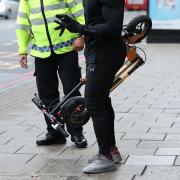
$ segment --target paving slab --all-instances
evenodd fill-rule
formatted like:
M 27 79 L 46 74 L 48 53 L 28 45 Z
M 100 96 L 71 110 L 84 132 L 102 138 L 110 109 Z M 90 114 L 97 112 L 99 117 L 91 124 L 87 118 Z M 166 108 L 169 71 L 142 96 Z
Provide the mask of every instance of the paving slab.
M 149 131 L 149 133 L 161 133 L 159 134 L 166 133 L 171 134 L 178 133 L 176 134 L 180 133 L 179 128 L 171 127 L 172 128 L 158 127 L 152 127 Z
M 164 133 L 159 134 L 153 133 L 126 133 L 125 136 L 124 135 L 122 139 L 125 140 L 163 140 L 165 138 L 166 134 Z
M 163 148 L 173 148 L 171 147 L 176 148 L 180 148 L 180 141 L 177 140 L 177 141 L 166 140 L 162 141 L 153 141 L 149 140 L 149 141 L 144 140 L 140 142 L 137 147 L 146 148 L 153 148 L 151 147 L 156 148 L 160 147 Z
M 158 148 L 155 154 L 156 155 L 165 155 L 163 156 L 170 155 L 180 155 L 180 148 Z
M 126 148 L 121 147 L 120 151 L 122 155 L 136 155 L 140 156 L 140 155 L 144 156 L 148 155 L 152 155 L 156 152 L 157 148 L 139 148 L 125 147 Z
M 180 177 L 180 166 L 147 166 L 147 167 L 142 176 L 137 175 L 136 177 L 135 175 L 135 180 L 145 180 L 146 177 L 149 180 L 158 180 L 156 179 L 163 180 L 178 180 Z
M 114 180 L 133 180 L 131 179 L 135 176 L 131 175 L 122 175 L 120 174 L 116 175 L 112 174 L 114 175 L 99 176 L 100 175 L 88 176 L 85 175 L 81 176 L 79 180 L 111 180 L 109 179 Z
M 71 178 L 65 176 L 66 177 L 55 175 L 51 175 L 53 176 L 49 175 L 35 176 L 27 176 L 23 175 L 19 176 L 14 176 L 14 175 L 12 176 L 0 176 L 0 180 L 13 180 L 11 179 L 16 180 L 58 180 L 56 179 L 61 180 L 68 180 L 68 179 L 69 178 L 69 180 L 78 180 L 77 178 Z
M 27 165 L 28 166 L 27 164 L 30 159 L 33 158 L 33 155 L 23 154 L 10 154 L 0 153 L 0 173 L 10 173 L 8 174 L 15 173 L 20 174 L 25 172 L 26 166 L 28 169 Z M 31 169 L 34 167 L 30 167 Z M 37 168 L 36 166 L 35 168 Z
M 176 157 L 174 156 L 129 156 L 129 157 L 126 162 L 125 164 L 128 165 L 153 165 L 157 166 L 160 165 L 158 166 L 163 165 L 168 165 L 172 166 L 174 163 Z
M 180 176 L 174 175 L 169 175 L 167 176 L 163 174 L 159 174 L 157 175 L 142 176 L 134 176 L 136 177 L 132 180 L 158 180 L 156 179 L 161 180 L 179 180 L 180 178 Z

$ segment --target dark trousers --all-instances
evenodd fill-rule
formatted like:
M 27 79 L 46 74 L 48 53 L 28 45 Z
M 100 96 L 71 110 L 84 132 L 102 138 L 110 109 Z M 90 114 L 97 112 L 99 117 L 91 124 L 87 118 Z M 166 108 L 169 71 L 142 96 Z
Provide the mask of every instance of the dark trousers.
M 35 70 L 36 82 L 39 96 L 42 101 L 46 106 L 47 108 L 48 106 L 51 111 L 55 105 L 60 101 L 60 96 L 58 88 L 59 88 L 59 79 L 61 80 L 63 87 L 63 91 L 65 96 L 66 95 L 79 83 L 81 75 L 81 72 L 78 61 L 78 54 L 75 50 L 71 52 L 59 55 L 53 54 L 49 57 L 44 59 L 39 58 L 35 58 Z M 81 133 L 82 131 L 82 127 L 80 128 L 72 128 L 67 126 L 67 129 L 70 134 Z M 48 119 L 45 118 L 47 126 L 47 130 L 50 131 L 54 131 Z M 72 96 L 79 96 L 81 95 L 79 91 L 77 90 L 78 91 L 74 92 Z
M 110 147 L 116 144 L 115 140 L 114 125 L 114 121 L 115 117 L 114 112 L 109 95 L 110 89 L 112 85 L 116 72 L 119 70 L 122 65 L 124 61 L 126 52 L 125 47 L 120 54 L 118 52 L 117 55 L 112 54 L 111 59 L 104 61 L 102 59 L 98 59 L 94 53 L 94 57 L 95 55 L 94 62 L 92 57 L 88 61 L 88 56 L 87 59 L 87 68 L 86 66 L 87 73 L 86 71 L 87 80 L 85 88 L 85 103 L 88 111 L 91 117 L 92 117 L 94 129 L 97 140 L 97 141 L 99 148 L 99 153 L 102 154 L 106 155 L 110 153 Z

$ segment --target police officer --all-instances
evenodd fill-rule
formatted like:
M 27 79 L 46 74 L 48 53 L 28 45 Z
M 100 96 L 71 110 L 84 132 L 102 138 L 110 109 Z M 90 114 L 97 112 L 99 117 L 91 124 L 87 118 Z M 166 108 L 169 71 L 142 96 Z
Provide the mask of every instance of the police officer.
M 24 68 L 28 68 L 27 62 L 28 46 L 31 42 L 31 56 L 35 57 L 35 71 L 36 81 L 39 97 L 48 108 L 52 110 L 53 106 L 59 102 L 59 93 L 58 89 L 59 79 L 60 78 L 63 86 L 63 90 L 65 95 L 69 93 L 79 82 L 81 75 L 80 68 L 78 62 L 78 51 L 82 50 L 84 45 L 84 40 L 78 33 L 72 33 L 67 30 L 64 31 L 63 35 L 59 38 L 59 32 L 55 31 L 56 23 L 54 22 L 56 14 L 60 13 L 67 14 L 79 22 L 84 23 L 83 9 L 81 0 L 65 0 L 61 1 L 57 0 L 20 0 L 19 11 L 17 18 L 17 25 L 16 30 L 19 48 L 19 63 Z M 54 130 L 48 120 L 45 118 L 47 125 L 47 134 L 43 138 L 36 141 L 37 146 L 38 145 L 62 144 L 66 143 L 66 138 L 60 133 Z M 84 136 L 82 127 L 78 128 L 73 128 L 67 127 L 67 129 L 71 135 L 71 141 L 75 143 L 77 147 L 82 148 L 87 146 L 87 141 Z M 80 91 L 76 91 L 73 95 L 74 96 L 80 95 Z
M 85 19 L 85 26 L 79 23 L 67 15 L 56 15 L 60 20 L 59 22 L 60 26 L 56 28 L 62 30 L 65 28 L 72 32 L 76 32 L 85 36 L 85 44 L 86 70 L 86 74 L 85 101 L 88 112 L 92 118 L 95 132 L 99 148 L 98 154 L 91 159 L 88 164 L 83 170 L 84 173 L 99 173 L 114 170 L 116 169 L 115 162 L 119 163 L 122 159 L 116 146 L 114 130 L 114 113 L 109 95 L 111 86 L 116 73 L 120 68 L 122 66 L 126 56 L 126 48 L 121 36 L 123 24 L 124 8 L 124 0 L 83 0 Z

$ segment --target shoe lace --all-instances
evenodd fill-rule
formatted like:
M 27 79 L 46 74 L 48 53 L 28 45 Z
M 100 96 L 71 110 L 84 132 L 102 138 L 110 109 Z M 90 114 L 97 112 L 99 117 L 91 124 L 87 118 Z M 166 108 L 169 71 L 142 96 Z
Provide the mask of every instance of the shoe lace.
M 96 164 L 100 165 L 106 160 L 101 158 L 102 157 L 98 157 L 95 161 Z

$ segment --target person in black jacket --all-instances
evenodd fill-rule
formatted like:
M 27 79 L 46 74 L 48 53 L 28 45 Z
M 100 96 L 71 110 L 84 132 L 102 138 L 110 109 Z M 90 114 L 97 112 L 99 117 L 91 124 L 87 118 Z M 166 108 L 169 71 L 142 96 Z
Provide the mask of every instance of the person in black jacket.
M 114 121 L 115 117 L 114 112 L 109 95 L 112 84 L 116 73 L 123 64 L 126 56 L 126 47 L 121 36 L 123 26 L 124 8 L 124 0 L 84 0 L 83 2 L 85 19 L 85 25 L 80 24 L 72 18 L 66 15 L 57 15 L 56 17 L 61 20 L 57 22 L 60 26 L 56 28 L 56 30 L 60 29 L 62 34 L 65 28 L 71 32 L 75 32 L 84 35 L 85 41 L 85 52 L 84 52 L 86 60 L 86 74 L 85 97 L 85 103 L 88 111 L 93 121 L 94 130 L 99 148 L 98 154 L 91 159 L 90 159 L 88 164 L 83 170 L 84 173 L 99 173 L 114 170 L 116 169 L 115 163 L 119 163 L 122 159 L 116 145 L 114 127 Z

